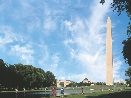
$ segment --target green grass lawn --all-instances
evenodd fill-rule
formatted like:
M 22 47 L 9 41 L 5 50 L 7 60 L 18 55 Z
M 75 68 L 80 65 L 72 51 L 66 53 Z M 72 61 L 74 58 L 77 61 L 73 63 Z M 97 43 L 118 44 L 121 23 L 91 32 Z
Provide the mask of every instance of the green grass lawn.
M 83 87 L 85 91 L 86 90 L 92 89 L 99 90 L 99 92 L 88 93 L 82 94 L 67 95 L 66 95 L 63 97 L 62 98 L 127 98 L 131 98 L 131 87 L 127 87 L 118 85 L 119 86 L 93 86 Z M 69 88 L 64 88 L 67 90 L 81 90 L 81 87 L 75 87 L 77 88 L 71 87 Z M 108 89 L 112 89 L 113 87 L 114 91 L 108 91 Z M 120 88 L 123 90 L 119 92 L 118 92 L 118 88 Z M 102 91 L 101 93 L 100 89 L 104 89 L 103 93 Z M 60 98 L 62 97 L 58 96 L 55 98 Z M 49 98 L 54 98 L 52 96 Z M 11 92 L 9 91 L 4 91 L 7 92 Z M 46 97 L 42 97 L 40 98 L 44 98 Z M 36 91 L 38 90 L 33 90 Z M 42 89 L 41 91 L 43 91 Z M 2 91 L 1 92 L 2 94 Z
M 64 97 L 66 98 L 131 98 L 131 91 L 124 91 L 122 92 L 100 92 L 90 93 L 84 94 L 70 95 Z

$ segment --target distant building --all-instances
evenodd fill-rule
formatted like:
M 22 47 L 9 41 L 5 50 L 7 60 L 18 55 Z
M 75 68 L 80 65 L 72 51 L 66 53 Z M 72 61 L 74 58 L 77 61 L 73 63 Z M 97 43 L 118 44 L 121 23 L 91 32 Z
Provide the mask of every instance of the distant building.
M 90 83 L 90 81 L 86 78 L 81 82 L 86 83 Z
M 57 80 L 57 87 L 65 87 L 71 83 L 71 81 L 69 80 Z
M 94 84 L 91 84 L 91 86 L 94 86 Z
M 121 78 L 120 83 L 124 84 L 124 80 L 122 79 Z

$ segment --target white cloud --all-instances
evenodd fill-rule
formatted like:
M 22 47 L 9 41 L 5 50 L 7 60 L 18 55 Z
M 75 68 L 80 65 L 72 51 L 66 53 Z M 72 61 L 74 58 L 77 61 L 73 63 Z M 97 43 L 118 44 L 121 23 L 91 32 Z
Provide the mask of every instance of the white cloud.
M 0 26 L 0 46 L 2 50 L 2 48 L 5 49 L 7 44 L 8 44 L 9 47 L 10 45 L 11 44 L 16 42 L 20 42 L 23 43 L 26 41 L 23 39 L 26 39 L 26 37 L 24 37 L 21 35 L 17 34 L 14 32 L 13 31 L 12 27 L 8 26 Z
M 120 75 L 120 71 L 119 71 L 121 67 L 122 63 L 119 59 L 120 58 L 114 58 L 113 61 L 114 59 L 113 66 L 113 75 L 114 81 L 115 81 L 119 82 L 121 78 Z
M 57 69 L 59 62 L 60 58 L 59 57 L 59 53 L 52 54 L 54 55 L 49 54 L 49 52 L 48 48 L 44 48 L 44 53 L 41 54 L 43 54 L 42 59 L 38 60 L 39 63 L 42 68 L 46 71 L 50 71 L 54 73 L 58 72 L 57 71 Z M 48 62 L 48 63 L 47 64 L 47 62 Z
M 30 20 L 31 21 L 26 23 L 27 29 L 30 33 L 31 32 L 36 29 L 40 29 L 41 25 L 40 19 L 37 17 L 35 16 Z
M 53 65 L 52 66 L 55 70 L 58 65 L 59 61 L 59 56 L 58 55 L 60 54 L 57 53 L 53 55 L 52 58 Z
M 45 68 L 46 66 L 45 62 L 49 59 L 49 50 L 47 46 L 47 44 L 46 46 L 44 42 L 43 42 L 39 44 L 39 48 L 43 50 L 40 51 L 43 53 L 40 54 L 41 58 L 42 59 L 38 60 L 38 62 L 40 65 L 40 66 Z
M 56 24 L 55 20 L 54 20 L 50 18 L 46 18 L 44 21 L 44 29 L 47 30 L 55 30 L 56 28 Z
M 0 11 L 1 11 L 6 8 L 8 3 L 5 1 L 1 3 L 0 6 Z
M 12 43 L 14 39 L 15 38 L 13 32 L 12 34 L 12 29 L 10 27 L 6 26 L 2 26 L 0 29 L 0 36 L 1 34 L 0 39 L 0 46 L 3 46 L 9 43 Z
M 88 77 L 89 76 L 85 73 L 81 73 L 83 74 L 76 74 L 68 75 L 67 73 L 67 78 L 70 80 L 78 80 L 80 82 L 86 78 L 84 77 Z M 90 80 L 89 79 L 89 81 L 90 81 Z
M 16 46 L 11 46 L 11 49 L 10 54 L 16 55 L 16 56 L 20 57 L 21 60 L 25 62 L 25 64 L 33 64 L 34 63 L 34 59 L 32 55 L 34 54 L 34 50 L 33 52 L 32 48 L 30 44 L 26 44 L 25 46 L 15 45 Z

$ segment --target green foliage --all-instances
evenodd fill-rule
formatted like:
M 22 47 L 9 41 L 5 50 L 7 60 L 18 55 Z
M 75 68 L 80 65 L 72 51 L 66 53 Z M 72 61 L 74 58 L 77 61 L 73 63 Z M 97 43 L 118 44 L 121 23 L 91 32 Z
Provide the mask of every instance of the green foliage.
M 125 10 L 127 14 L 127 16 L 131 18 L 131 1 L 129 0 L 113 0 L 113 3 L 111 3 L 113 9 L 114 8 L 113 12 L 114 11 L 117 10 L 119 16 L 122 12 L 123 11 Z
M 78 87 L 78 84 L 80 83 L 73 82 L 68 85 L 66 86 L 69 87 Z
M 85 83 L 81 82 L 77 85 L 80 86 L 90 86 L 92 84 L 90 83 Z
M 130 77 L 128 78 L 130 79 L 126 79 L 126 83 L 130 85 L 128 86 L 131 86 L 131 68 L 130 66 L 126 72 L 125 70 L 125 75 Z
M 5 87 L 9 89 L 13 88 L 17 88 L 21 89 L 26 88 L 37 88 L 35 87 L 39 88 L 44 87 L 42 86 L 48 87 L 52 85 L 55 85 L 56 84 L 56 80 L 54 75 L 53 73 L 49 71 L 45 72 L 44 71 L 43 69 L 34 67 L 31 65 L 27 65 L 19 64 L 9 65 L 5 64 L 3 60 L 1 58 L 0 60 L 0 84 Z
M 114 8 L 113 11 L 117 10 L 119 16 L 124 10 L 125 10 L 127 14 L 128 18 L 129 16 L 131 20 L 131 1 L 129 0 L 113 0 L 113 2 L 111 4 L 111 8 Z M 104 4 L 105 2 L 105 0 L 100 0 L 100 3 Z
M 104 4 L 105 2 L 105 0 L 101 0 L 100 3 Z
M 70 83 L 67 87 L 77 87 L 86 86 L 90 86 L 92 84 L 90 83 L 85 83 L 81 82 L 77 83 L 75 82 Z
M 123 56 L 125 60 L 125 63 L 129 64 L 130 67 L 131 65 L 131 37 L 127 38 L 129 39 L 123 41 L 122 44 L 124 44 L 122 54 L 123 52 Z
M 56 86 L 56 81 L 55 77 L 53 73 L 49 71 L 48 70 L 45 74 L 45 79 L 44 84 L 45 88 L 47 85 L 47 87 L 52 86 Z
M 123 56 L 125 60 L 125 63 L 129 64 L 130 67 L 131 65 L 131 37 L 127 38 L 129 39 L 123 41 L 122 44 L 124 44 L 122 54 L 123 52 Z
M 130 55 L 131 51 L 130 52 L 131 48 L 131 37 L 127 38 L 129 39 L 123 41 L 124 47 L 123 46 L 123 51 L 122 52 L 126 63 L 130 65 L 128 66 L 131 66 L 131 53 Z M 128 78 L 130 79 L 126 79 L 126 83 L 130 85 L 131 87 L 131 67 L 126 71 L 124 72 L 126 72 L 125 75 L 130 77 Z
M 0 59 L 0 84 L 4 84 L 4 86 L 7 80 L 6 77 L 7 77 L 7 73 L 5 72 L 7 72 L 6 65 L 2 59 Z

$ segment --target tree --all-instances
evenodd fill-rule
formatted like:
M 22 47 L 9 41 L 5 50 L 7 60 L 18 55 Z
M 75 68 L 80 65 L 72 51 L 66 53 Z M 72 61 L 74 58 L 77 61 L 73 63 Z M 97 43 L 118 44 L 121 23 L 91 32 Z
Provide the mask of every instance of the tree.
M 126 79 L 126 83 L 130 85 L 128 86 L 131 86 L 131 68 L 130 66 L 126 72 L 125 70 L 125 75 L 130 77 L 128 78 L 130 79 Z
M 45 73 L 43 69 L 39 68 L 35 68 L 35 76 L 36 82 L 35 80 L 34 86 L 38 88 L 37 89 L 44 86 L 43 85 L 43 84 L 45 80 Z
M 47 87 L 52 86 L 56 86 L 56 80 L 54 74 L 52 72 L 48 71 L 45 74 L 45 71 L 43 69 L 34 67 L 31 65 L 25 65 L 18 63 L 19 64 L 10 65 L 9 63 L 9 65 L 5 63 L 4 62 L 1 58 L 0 60 L 0 86 L 2 85 L 4 87 L 9 88 L 7 89 L 18 88 L 20 90 L 22 90 L 24 88 L 36 88 L 37 86 L 37 90 L 38 89 L 44 86 Z
M 8 77 L 8 83 L 6 83 L 6 85 L 8 89 L 12 88 L 16 88 L 18 86 L 17 83 L 18 83 L 17 78 L 18 77 L 16 73 L 16 70 L 14 65 L 9 65 L 8 70 L 8 74 L 7 79 Z
M 7 81 L 7 66 L 6 65 L 2 59 L 0 59 L 0 83 L 2 86 L 6 86 L 5 85 Z
M 72 81 L 69 85 L 66 86 L 68 87 L 78 87 L 79 83 L 75 82 Z
M 45 80 L 43 85 L 46 87 L 55 86 L 56 86 L 56 81 L 55 77 L 53 73 L 49 71 L 48 70 L 45 74 Z
M 122 54 L 123 52 L 123 56 L 125 60 L 125 63 L 129 64 L 130 67 L 131 65 L 131 37 L 127 38 L 129 39 L 123 41 L 122 44 L 124 44 Z

